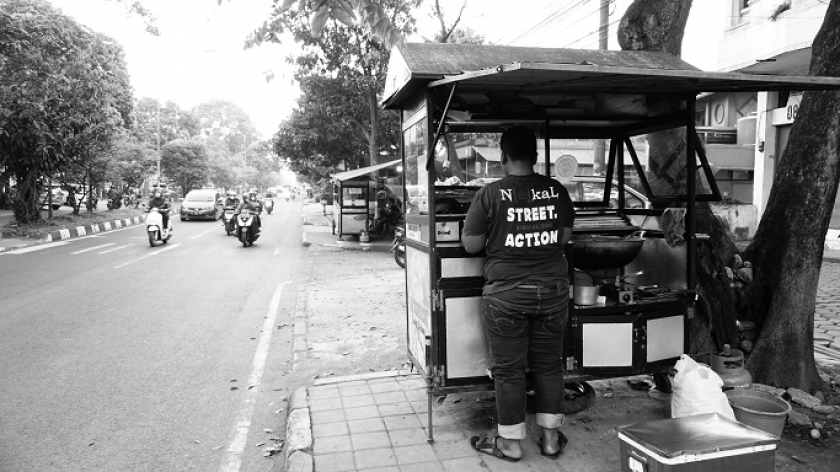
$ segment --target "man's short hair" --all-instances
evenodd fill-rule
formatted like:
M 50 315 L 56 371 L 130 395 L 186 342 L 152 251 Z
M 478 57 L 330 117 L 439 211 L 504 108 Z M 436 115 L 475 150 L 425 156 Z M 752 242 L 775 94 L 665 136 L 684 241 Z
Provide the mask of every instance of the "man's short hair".
M 535 161 L 538 155 L 537 150 L 537 140 L 535 134 L 530 130 L 526 128 L 518 126 L 507 130 L 502 134 L 500 142 L 500 149 L 512 160 L 528 160 Z

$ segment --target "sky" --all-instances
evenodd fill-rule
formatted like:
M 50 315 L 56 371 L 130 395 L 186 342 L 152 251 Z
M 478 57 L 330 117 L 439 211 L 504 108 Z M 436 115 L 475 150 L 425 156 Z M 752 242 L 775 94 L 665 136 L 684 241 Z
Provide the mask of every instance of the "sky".
M 127 14 L 125 6 L 112 0 L 48 0 L 57 8 L 93 30 L 106 34 L 123 46 L 135 96 L 176 102 L 184 110 L 213 99 L 228 99 L 247 113 L 264 139 L 270 138 L 295 106 L 300 91 L 292 79 L 292 67 L 285 62 L 286 57 L 297 54 L 299 48 L 290 42 L 281 45 L 267 44 L 248 50 L 243 49 L 246 36 L 270 16 L 272 0 L 222 0 L 221 6 L 217 0 L 140 0 L 141 5 L 155 14 L 161 35 L 157 38 L 144 31 L 144 21 L 139 16 Z M 600 0 L 468 0 L 461 24 L 473 29 L 494 44 L 522 46 L 597 48 Z M 724 0 L 694 0 L 683 46 L 683 59 L 704 70 L 715 70 L 717 58 L 717 37 L 709 37 L 709 31 L 720 31 L 724 19 L 721 13 Z M 419 31 L 410 41 L 421 41 L 434 35 L 439 25 L 428 15 L 430 0 L 417 14 Z M 617 22 L 632 0 L 612 0 L 610 23 Z M 452 19 L 464 0 L 440 0 L 444 9 Z M 610 49 L 619 49 L 615 36 L 616 23 L 610 26 Z M 274 73 L 273 81 L 266 81 L 266 72 Z

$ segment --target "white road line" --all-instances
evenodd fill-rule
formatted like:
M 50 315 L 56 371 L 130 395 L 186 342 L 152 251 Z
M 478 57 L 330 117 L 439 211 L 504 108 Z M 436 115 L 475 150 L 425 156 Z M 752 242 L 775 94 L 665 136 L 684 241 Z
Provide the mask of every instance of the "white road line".
M 8 251 L 2 254 L 10 254 L 15 255 L 28 253 L 50 248 L 62 246 L 70 244 L 70 241 L 60 241 L 56 242 L 37 245 L 19 249 L 18 250 Z
M 280 250 L 279 248 L 276 248 L 273 253 L 273 256 L 277 256 L 279 254 Z
M 114 245 L 114 243 L 109 243 L 107 244 L 106 244 L 89 248 L 74 252 L 70 253 L 71 255 L 75 255 L 80 254 L 91 251 Z
M 233 427 L 229 435 L 230 440 L 228 448 L 220 464 L 219 472 L 239 472 L 241 465 L 242 457 L 247 441 L 255 406 L 256 399 L 268 352 L 269 345 L 281 299 L 283 288 L 292 282 L 285 282 L 278 285 L 273 295 L 257 346 L 253 362 L 253 368 L 248 380 L 248 389 L 243 392 L 244 396 L 240 410 L 236 417 Z
M 192 237 L 189 238 L 192 239 L 196 239 L 201 237 L 211 232 L 216 230 L 208 230 L 204 232 Z
M 181 245 L 179 244 L 173 244 L 175 245 L 170 245 L 164 248 L 154 250 L 154 251 L 142 257 L 127 262 L 114 267 L 114 269 L 119 269 L 125 267 L 129 265 L 157 255 L 164 252 L 177 248 Z
M 100 255 L 109 253 L 115 251 L 123 249 L 130 246 L 131 245 L 125 245 L 121 246 L 104 251 L 97 253 Z

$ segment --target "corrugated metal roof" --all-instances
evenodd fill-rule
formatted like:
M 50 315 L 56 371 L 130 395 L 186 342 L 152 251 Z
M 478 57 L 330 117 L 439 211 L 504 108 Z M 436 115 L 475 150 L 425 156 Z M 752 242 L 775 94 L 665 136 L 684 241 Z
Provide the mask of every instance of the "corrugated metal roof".
M 408 43 L 392 51 L 392 64 L 401 64 L 390 69 L 383 103 L 388 108 L 397 108 L 419 88 L 458 84 L 459 93 L 472 91 L 513 94 L 523 93 L 542 94 L 605 92 L 627 94 L 695 94 L 705 92 L 779 90 L 811 90 L 840 89 L 840 79 L 827 77 L 764 75 L 736 73 L 704 72 L 672 55 L 658 52 L 558 49 L 458 44 L 416 44 Z

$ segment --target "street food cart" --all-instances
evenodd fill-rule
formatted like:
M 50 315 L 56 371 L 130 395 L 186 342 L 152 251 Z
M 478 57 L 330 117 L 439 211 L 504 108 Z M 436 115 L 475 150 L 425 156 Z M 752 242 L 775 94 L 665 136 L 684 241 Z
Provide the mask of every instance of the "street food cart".
M 573 237 L 566 251 L 576 296 L 570 296 L 570 314 L 563 348 L 567 381 L 650 374 L 661 377 L 689 347 L 689 319 L 693 316 L 696 280 L 695 247 L 705 236 L 695 233 L 695 201 L 716 201 L 721 197 L 695 131 L 695 97 L 702 92 L 835 89 L 840 82 L 829 78 L 765 76 L 703 72 L 670 54 L 651 52 L 554 49 L 458 44 L 403 44 L 391 52 L 383 106 L 400 111 L 405 189 L 407 333 L 408 354 L 414 367 L 427 379 L 429 390 L 429 437 L 432 441 L 432 396 L 458 391 L 493 389 L 480 314 L 484 261 L 483 254 L 467 254 L 460 242 L 461 228 L 472 198 L 483 184 L 501 177 L 497 141 L 503 130 L 517 125 L 531 128 L 541 141 L 537 170 L 556 177 L 570 190 L 576 209 Z M 666 161 L 681 171 L 669 173 L 649 166 L 659 148 L 651 143 L 681 141 Z M 599 183 L 584 177 L 587 162 L 594 165 L 599 142 L 606 143 L 605 170 Z M 628 206 L 628 187 L 645 194 L 651 205 Z M 579 296 L 582 287 L 596 285 L 597 297 Z
M 388 162 L 343 172 L 333 175 L 333 233 L 341 238 L 346 235 L 358 236 L 364 233 L 370 233 L 374 222 L 377 199 L 376 190 L 376 182 L 370 176 L 382 169 L 400 164 L 402 160 L 394 160 Z

